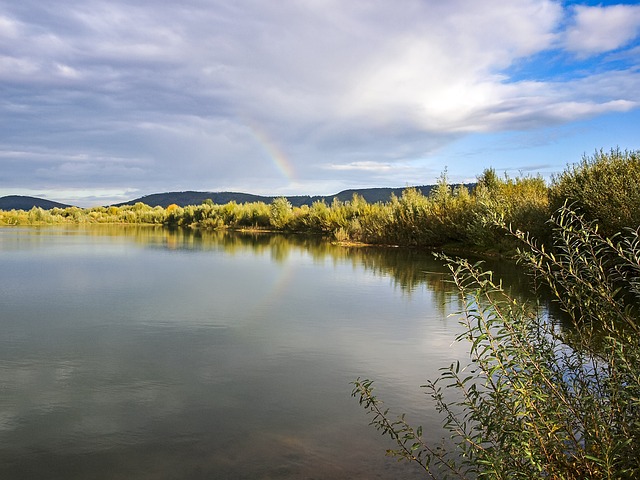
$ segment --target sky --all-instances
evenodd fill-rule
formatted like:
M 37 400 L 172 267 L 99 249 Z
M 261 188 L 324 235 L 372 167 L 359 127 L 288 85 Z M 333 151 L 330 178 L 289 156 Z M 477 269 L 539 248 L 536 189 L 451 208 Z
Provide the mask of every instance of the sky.
M 0 195 L 31 195 L 85 207 L 126 201 L 147 194 L 171 191 L 232 191 L 268 195 L 330 195 L 349 188 L 392 187 L 433 184 L 445 171 L 450 183 L 472 182 L 488 167 L 508 176 L 541 175 L 547 180 L 598 149 L 640 150 L 640 4 L 636 2 L 505 0 L 235 0 L 0 0 Z

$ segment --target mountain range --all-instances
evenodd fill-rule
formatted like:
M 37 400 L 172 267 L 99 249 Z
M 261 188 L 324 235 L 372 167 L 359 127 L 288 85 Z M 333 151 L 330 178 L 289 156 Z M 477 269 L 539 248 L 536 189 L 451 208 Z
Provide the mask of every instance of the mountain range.
M 152 194 L 115 205 L 117 206 L 130 205 L 139 202 L 152 206 L 159 206 L 166 207 L 172 203 L 181 206 L 192 205 L 199 205 L 209 199 L 218 204 L 225 204 L 233 201 L 240 203 L 263 202 L 269 204 L 279 196 L 266 196 L 234 192 L 211 192 L 185 191 L 183 192 L 172 192 Z M 319 196 L 297 195 L 286 197 L 293 206 L 310 205 L 317 201 L 324 201 L 330 204 L 335 198 L 341 201 L 350 201 L 355 193 L 361 196 L 368 202 L 373 203 L 380 201 L 385 202 L 390 200 L 392 193 L 399 197 L 406 187 L 401 188 L 374 188 L 345 190 L 333 195 Z M 427 196 L 434 185 L 414 187 Z
M 114 206 L 132 205 L 139 202 L 146 204 L 152 207 L 161 206 L 165 208 L 172 204 L 181 206 L 201 204 L 209 199 L 218 204 L 225 204 L 233 201 L 237 203 L 258 202 L 270 203 L 279 196 L 265 196 L 235 192 L 214 192 L 185 191 L 181 192 L 169 192 L 146 195 L 129 201 L 116 204 Z M 335 199 L 342 201 L 351 200 L 354 194 L 358 194 L 369 203 L 390 201 L 392 195 L 400 197 L 405 189 L 410 187 L 400 188 L 373 188 L 345 190 L 333 195 L 323 196 L 286 196 L 293 206 L 310 205 L 317 201 L 324 201 L 329 204 Z M 15 195 L 0 197 L 0 210 L 29 210 L 35 206 L 43 209 L 62 208 L 70 207 L 70 205 L 34 197 Z M 435 185 L 413 186 L 427 197 Z M 467 188 L 471 188 L 476 184 L 464 184 Z

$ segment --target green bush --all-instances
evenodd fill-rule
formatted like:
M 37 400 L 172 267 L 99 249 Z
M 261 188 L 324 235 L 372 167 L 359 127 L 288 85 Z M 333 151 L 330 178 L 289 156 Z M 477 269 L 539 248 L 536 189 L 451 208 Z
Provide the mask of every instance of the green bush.
M 506 236 L 504 230 L 495 226 L 494 219 L 499 218 L 513 229 L 525 231 L 546 242 L 549 240 L 549 230 L 546 224 L 550 214 L 549 205 L 549 189 L 541 176 L 532 176 L 513 178 L 506 177 L 502 179 L 498 177 L 493 169 L 486 169 L 479 178 L 474 192 L 474 216 L 466 223 L 468 242 L 475 245 L 505 252 L 513 251 L 516 244 L 513 238 Z
M 623 151 L 613 148 L 610 152 L 598 151 L 591 156 L 584 156 L 581 162 L 568 167 L 565 171 L 553 179 L 550 193 L 552 209 L 558 208 L 566 202 L 572 204 L 592 220 L 597 220 L 603 233 L 609 236 L 621 231 L 626 227 L 637 228 L 640 224 L 640 151 Z
M 324 201 L 315 201 L 311 206 L 304 221 L 304 226 L 312 232 L 323 233 L 331 233 L 330 218 L 330 210 Z
M 275 198 L 270 206 L 270 222 L 273 227 L 277 229 L 283 229 L 287 227 L 289 223 L 294 217 L 292 205 L 287 199 L 283 197 Z
M 640 474 L 640 329 L 638 322 L 638 303 L 640 299 L 640 232 L 634 231 L 614 242 L 600 235 L 596 228 L 573 210 L 563 207 L 552 218 L 554 253 L 539 246 L 522 232 L 513 232 L 525 245 L 519 259 L 548 288 L 567 317 L 565 327 L 541 315 L 536 305 L 525 305 L 510 296 L 492 280 L 491 274 L 464 260 L 448 260 L 452 276 L 465 303 L 461 322 L 465 329 L 457 341 L 469 341 L 471 362 L 463 368 L 458 362 L 443 369 L 439 378 L 425 385 L 443 419 L 443 425 L 455 445 L 447 450 L 426 442 L 421 427 L 410 426 L 402 416 L 394 420 L 374 394 L 371 381 L 357 379 L 352 393 L 373 416 L 371 424 L 393 439 L 398 447 L 389 454 L 419 464 L 430 478 L 553 479 L 639 478 Z

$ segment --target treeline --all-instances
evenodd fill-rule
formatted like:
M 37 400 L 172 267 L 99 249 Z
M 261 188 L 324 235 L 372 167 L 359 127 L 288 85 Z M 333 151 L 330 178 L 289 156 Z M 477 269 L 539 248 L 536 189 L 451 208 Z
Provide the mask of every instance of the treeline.
M 186 206 L 151 207 L 139 202 L 132 206 L 81 208 L 65 208 L 0 211 L 0 225 L 27 225 L 69 223 L 100 223 L 145 224 L 208 229 L 254 229 L 321 234 L 343 242 L 429 247 L 457 246 L 474 247 L 482 250 L 509 251 L 514 242 L 494 226 L 493 219 L 500 218 L 515 229 L 525 231 L 542 240 L 550 237 L 547 221 L 555 210 L 568 201 L 590 219 L 598 220 L 601 231 L 606 235 L 611 235 L 626 227 L 637 227 L 640 223 L 640 151 L 623 151 L 615 149 L 608 152 L 600 151 L 584 158 L 552 179 L 549 186 L 541 176 L 501 177 L 492 168 L 483 171 L 473 189 L 449 184 L 445 172 L 427 197 L 415 189 L 406 189 L 400 197 L 393 196 L 389 202 L 369 203 L 357 194 L 349 201 L 334 200 L 330 205 L 320 200 L 309 206 L 294 207 L 286 198 L 278 198 L 269 204 L 263 202 L 215 204 L 209 200 L 200 205 Z

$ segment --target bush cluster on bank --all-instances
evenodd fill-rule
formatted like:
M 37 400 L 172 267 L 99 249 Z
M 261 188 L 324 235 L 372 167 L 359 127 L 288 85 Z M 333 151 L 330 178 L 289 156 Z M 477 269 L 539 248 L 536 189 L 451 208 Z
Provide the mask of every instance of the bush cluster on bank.
M 626 226 L 640 225 L 640 152 L 612 150 L 584 157 L 580 163 L 570 166 L 547 185 L 541 176 L 501 177 L 492 169 L 484 170 L 472 191 L 463 186 L 450 185 L 444 173 L 428 197 L 413 188 L 406 189 L 400 197 L 393 197 L 388 202 L 369 203 L 357 195 L 347 202 L 335 201 L 330 204 L 320 201 L 294 208 L 286 198 L 275 199 L 270 205 L 260 202 L 239 204 L 234 202 L 222 205 L 208 201 L 200 205 L 185 206 L 151 207 L 141 203 L 130 206 L 115 207 L 34 209 L 27 211 L 0 211 L 0 225 L 52 224 L 63 223 L 104 223 L 147 224 L 208 229 L 258 229 L 319 234 L 328 236 L 339 241 L 373 244 L 387 244 L 436 248 L 447 244 L 509 252 L 515 243 L 493 226 L 493 219 L 500 218 L 516 230 L 526 231 L 543 240 L 551 238 L 547 220 L 552 212 L 567 200 L 590 219 L 598 220 L 604 233 L 611 234 Z
M 394 441 L 396 446 L 389 454 L 419 465 L 428 478 L 491 479 L 632 479 L 640 476 L 640 312 L 640 230 L 630 230 L 612 240 L 600 234 L 595 225 L 570 208 L 562 207 L 551 218 L 553 254 L 533 240 L 528 234 L 507 230 L 523 244 L 519 260 L 549 292 L 566 317 L 563 325 L 543 315 L 537 305 L 524 303 L 509 295 L 487 272 L 465 260 L 448 259 L 452 277 L 465 304 L 461 316 L 462 331 L 457 340 L 468 343 L 470 356 L 468 365 L 454 363 L 441 369 L 440 377 L 423 385 L 442 418 L 443 432 L 451 441 L 447 449 L 428 440 L 438 436 L 432 432 L 423 436 L 422 427 L 410 424 L 403 415 L 394 417 L 376 396 L 370 380 L 355 380 L 352 394 L 371 415 L 371 424 Z
M 418 465 L 428 478 L 497 479 L 561 478 L 566 479 L 637 479 L 640 473 L 640 290 L 640 159 L 637 153 L 614 150 L 609 153 L 597 152 L 556 177 L 547 191 L 545 209 L 553 212 L 548 221 L 538 217 L 544 209 L 527 207 L 536 205 L 530 192 L 523 196 L 529 203 L 515 203 L 513 189 L 507 197 L 510 201 L 504 204 L 490 192 L 509 188 L 489 170 L 479 180 L 479 187 L 486 188 L 485 214 L 501 213 L 513 223 L 509 225 L 494 214 L 493 225 L 519 243 L 517 258 L 533 275 L 536 285 L 545 288 L 563 318 L 550 318 L 535 304 L 526 304 L 509 295 L 487 272 L 463 259 L 446 259 L 464 304 L 460 320 L 463 330 L 456 340 L 469 343 L 469 363 L 444 366 L 439 377 L 423 385 L 442 418 L 443 433 L 451 440 L 446 446 L 429 442 L 421 427 L 409 423 L 403 414 L 395 418 L 375 395 L 372 381 L 356 379 L 352 393 L 371 416 L 371 424 L 396 443 L 387 453 Z M 545 245 L 533 239 L 541 235 Z

